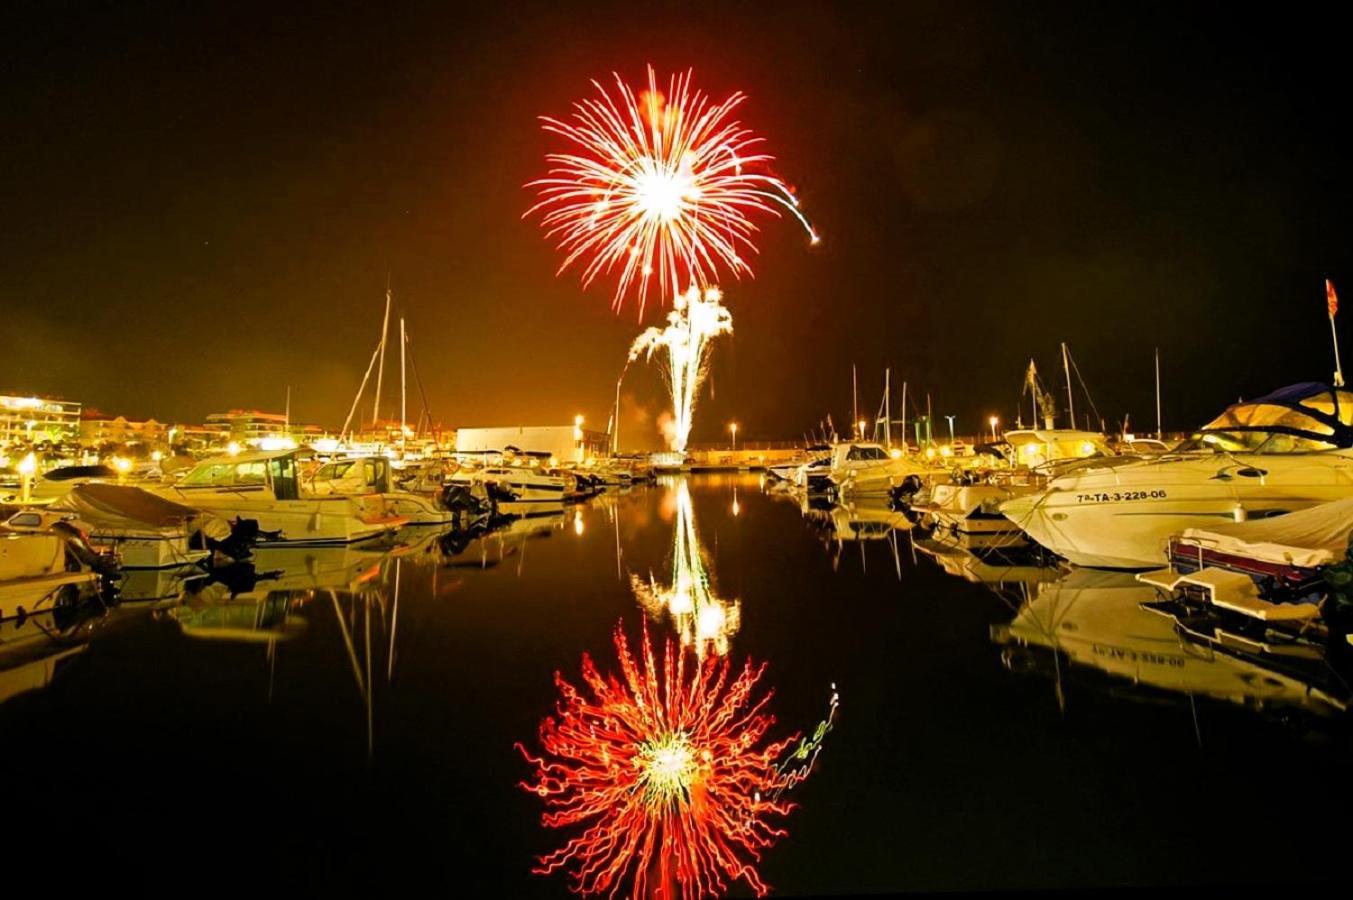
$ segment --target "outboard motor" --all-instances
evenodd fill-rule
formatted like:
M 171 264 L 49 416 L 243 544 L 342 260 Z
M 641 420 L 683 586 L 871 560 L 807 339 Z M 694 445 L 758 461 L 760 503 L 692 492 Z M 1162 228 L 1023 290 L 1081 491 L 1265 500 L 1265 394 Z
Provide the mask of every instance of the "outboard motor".
M 68 566 L 74 569 L 85 568 L 107 577 L 116 577 L 119 573 L 119 567 L 115 559 L 96 550 L 89 543 L 86 535 L 70 523 L 62 521 L 51 524 L 51 531 L 60 536 L 66 547 Z

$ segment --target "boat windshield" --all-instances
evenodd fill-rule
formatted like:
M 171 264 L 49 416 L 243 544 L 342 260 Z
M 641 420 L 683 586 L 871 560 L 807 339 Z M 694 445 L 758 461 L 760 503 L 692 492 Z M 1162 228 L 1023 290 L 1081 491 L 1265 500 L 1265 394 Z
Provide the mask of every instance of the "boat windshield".
M 846 459 L 851 461 L 864 460 L 883 460 L 888 459 L 888 455 L 882 447 L 853 445 L 848 453 Z
M 186 486 L 220 486 L 227 487 L 264 485 L 266 481 L 266 463 L 262 459 L 244 462 L 216 462 L 200 464 L 183 479 L 182 484 Z

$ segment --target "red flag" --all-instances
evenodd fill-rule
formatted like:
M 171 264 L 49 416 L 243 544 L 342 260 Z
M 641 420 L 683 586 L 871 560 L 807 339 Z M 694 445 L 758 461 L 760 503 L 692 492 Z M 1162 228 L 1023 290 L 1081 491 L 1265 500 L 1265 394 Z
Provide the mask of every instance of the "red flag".
M 1325 282 L 1327 298 L 1328 314 L 1331 319 L 1335 318 L 1338 308 L 1338 299 L 1332 282 L 1327 278 Z

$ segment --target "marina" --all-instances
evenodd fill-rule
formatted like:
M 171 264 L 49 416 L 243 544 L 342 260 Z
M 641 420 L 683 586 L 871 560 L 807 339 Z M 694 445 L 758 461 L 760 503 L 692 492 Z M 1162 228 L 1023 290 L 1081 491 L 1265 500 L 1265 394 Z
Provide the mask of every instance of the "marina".
M 562 885 L 530 875 L 533 854 L 549 850 L 514 742 L 527 740 L 552 703 L 553 672 L 573 673 L 581 650 L 606 655 L 606 636 L 617 623 L 660 639 L 686 628 L 679 606 L 652 606 L 648 584 L 672 585 L 672 563 L 704 557 L 700 603 L 736 604 L 713 630 L 690 633 L 768 663 L 777 720 L 804 730 L 820 719 L 832 684 L 842 693 L 842 712 L 811 779 L 800 788 L 792 838 L 765 859 L 760 874 L 775 890 L 793 894 L 1065 886 L 1226 880 L 1249 865 L 1250 846 L 1200 822 L 1255 818 L 1301 822 L 1348 798 L 1349 749 L 1342 661 L 1297 661 L 1215 647 L 1180 633 L 1169 618 L 1143 608 L 1156 593 L 1129 574 L 1050 567 L 931 545 L 886 508 L 820 524 L 756 475 L 706 475 L 662 480 L 467 535 L 428 529 L 402 532 L 389 545 L 258 549 L 251 580 L 200 585 L 103 607 L 73 604 L 0 624 L 0 718 L 7 769 L 39 756 L 58 778 L 17 780 L 9 795 L 35 832 L 62 829 L 75 805 L 101 839 L 80 851 L 84 867 L 177 881 L 200 877 L 200 855 L 146 840 L 169 822 L 203 852 L 232 846 L 259 829 L 289 836 L 287 858 L 212 869 L 216 886 L 245 889 L 265 873 L 281 883 L 408 890 L 425 887 L 499 896 L 559 896 Z M 1338 831 L 1275 829 L 1265 846 L 1307 861 L 1283 880 L 1336 877 Z M 1291 788 L 1281 772 L 1317 772 L 1321 788 Z M 983 867 L 972 867 L 972 846 L 982 846 Z M 1256 778 L 1256 753 L 1273 779 Z
M 1164 4 L 823 3 L 816 0 L 638 9 L 605 1 L 499 6 L 244 3 L 34 5 L 14 10 L 0 105 L 9 126 L 0 159 L 0 771 L 6 779 L 0 826 L 18 890 L 182 894 L 682 900 L 1067 891 L 1336 891 L 1349 882 L 1340 813 L 1353 798 L 1353 393 L 1341 364 L 1353 263 L 1341 32 L 1330 14 Z

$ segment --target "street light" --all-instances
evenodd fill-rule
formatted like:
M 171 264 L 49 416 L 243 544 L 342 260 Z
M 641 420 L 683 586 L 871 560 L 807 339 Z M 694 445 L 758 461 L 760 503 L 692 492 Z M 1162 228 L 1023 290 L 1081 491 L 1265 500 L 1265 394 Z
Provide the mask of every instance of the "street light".
M 738 426 L 736 422 L 734 422 L 729 424 L 729 428 L 732 438 L 732 444 L 731 449 L 736 451 L 736 437 Z
M 989 419 L 989 424 L 991 428 L 993 442 L 998 441 L 997 432 L 997 427 L 999 423 L 999 418 L 993 415 Z
M 858 420 L 857 425 L 859 439 L 863 440 L 865 436 L 865 431 L 867 423 L 866 420 Z
M 944 416 L 948 421 L 950 436 L 950 446 L 953 446 L 955 442 L 954 423 L 956 416 L 952 414 L 948 414 Z

